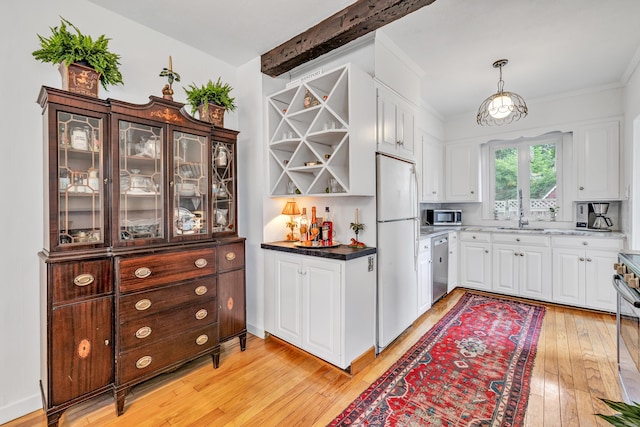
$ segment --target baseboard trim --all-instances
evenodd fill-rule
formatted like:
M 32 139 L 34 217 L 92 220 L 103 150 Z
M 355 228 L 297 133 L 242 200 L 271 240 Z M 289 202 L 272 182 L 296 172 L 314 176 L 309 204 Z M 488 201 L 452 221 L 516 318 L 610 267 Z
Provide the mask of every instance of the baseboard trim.
M 16 419 L 43 408 L 42 407 L 42 400 L 41 395 L 38 393 L 27 398 L 11 403 L 0 408 L 0 425 Z

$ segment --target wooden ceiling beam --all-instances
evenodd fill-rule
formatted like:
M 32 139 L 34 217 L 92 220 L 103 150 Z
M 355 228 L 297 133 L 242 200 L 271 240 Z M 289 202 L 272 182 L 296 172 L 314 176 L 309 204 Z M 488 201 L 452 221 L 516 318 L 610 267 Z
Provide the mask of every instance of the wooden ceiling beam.
M 261 55 L 261 71 L 265 74 L 275 77 L 348 43 L 362 36 L 434 2 L 436 0 L 357 0 L 356 2 L 277 47 Z

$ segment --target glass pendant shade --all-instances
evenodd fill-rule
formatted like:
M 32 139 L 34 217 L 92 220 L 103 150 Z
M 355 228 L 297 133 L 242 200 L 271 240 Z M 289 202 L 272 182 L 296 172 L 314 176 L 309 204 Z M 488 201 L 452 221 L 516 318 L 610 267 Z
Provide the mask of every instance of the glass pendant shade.
M 489 114 L 493 117 L 497 119 L 502 119 L 509 115 L 513 106 L 513 101 L 507 95 L 501 95 L 496 97 L 489 103 L 488 110 Z
M 502 79 L 502 68 L 508 61 L 505 59 L 493 63 L 494 68 L 500 68 L 500 79 L 498 83 L 498 92 L 486 98 L 478 109 L 477 118 L 478 125 L 500 125 L 506 123 L 510 123 L 528 115 L 528 108 L 523 98 L 516 93 L 503 91 L 504 82 Z

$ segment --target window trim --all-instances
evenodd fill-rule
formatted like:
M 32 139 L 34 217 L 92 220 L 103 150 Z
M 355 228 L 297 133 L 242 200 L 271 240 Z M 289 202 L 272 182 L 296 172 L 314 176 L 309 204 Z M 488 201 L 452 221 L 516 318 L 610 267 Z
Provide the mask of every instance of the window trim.
M 552 143 L 556 144 L 556 191 L 558 203 L 560 210 L 557 216 L 557 221 L 571 220 L 570 208 L 571 204 L 564 191 L 570 169 L 565 161 L 565 152 L 572 139 L 572 132 L 565 132 L 555 131 L 532 137 L 524 137 L 508 140 L 489 140 L 481 146 L 483 176 L 487 178 L 482 180 L 483 194 L 487 195 L 482 204 L 482 220 L 494 220 L 495 192 L 495 150 L 514 147 L 518 148 L 518 165 L 529 161 L 530 150 L 520 148 Z M 523 202 L 525 206 L 530 206 L 530 176 L 523 180 L 523 174 L 526 178 L 526 174 L 519 166 L 518 171 L 518 185 L 523 191 Z M 539 222 L 552 222 L 547 220 Z M 531 169 L 527 168 L 529 174 Z M 517 220 L 516 217 L 510 220 Z

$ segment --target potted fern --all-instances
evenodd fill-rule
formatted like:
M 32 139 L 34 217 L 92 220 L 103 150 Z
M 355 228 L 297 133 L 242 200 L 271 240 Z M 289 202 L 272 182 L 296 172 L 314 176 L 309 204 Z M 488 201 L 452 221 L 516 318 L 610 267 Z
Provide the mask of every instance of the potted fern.
M 224 113 L 227 111 L 233 111 L 237 108 L 235 102 L 235 98 L 231 97 L 230 92 L 234 89 L 227 83 L 222 83 L 220 76 L 215 84 L 211 79 L 205 85 L 197 86 L 193 83 L 184 89 L 187 96 L 187 101 L 191 106 L 191 112 L 193 116 L 197 111 L 201 120 L 208 121 L 218 127 L 224 127 Z
M 50 28 L 52 35 L 47 37 L 37 34 L 40 42 L 40 48 L 32 53 L 33 57 L 45 63 L 59 64 L 63 80 L 63 88 L 70 91 L 96 97 L 98 96 L 98 82 L 106 89 L 108 85 L 123 84 L 122 76 L 119 70 L 119 64 L 120 56 L 108 50 L 108 44 L 110 39 L 101 34 L 95 41 L 90 35 L 85 35 L 74 25 L 69 21 L 61 17 L 61 26 Z M 74 31 L 69 31 L 69 27 Z

